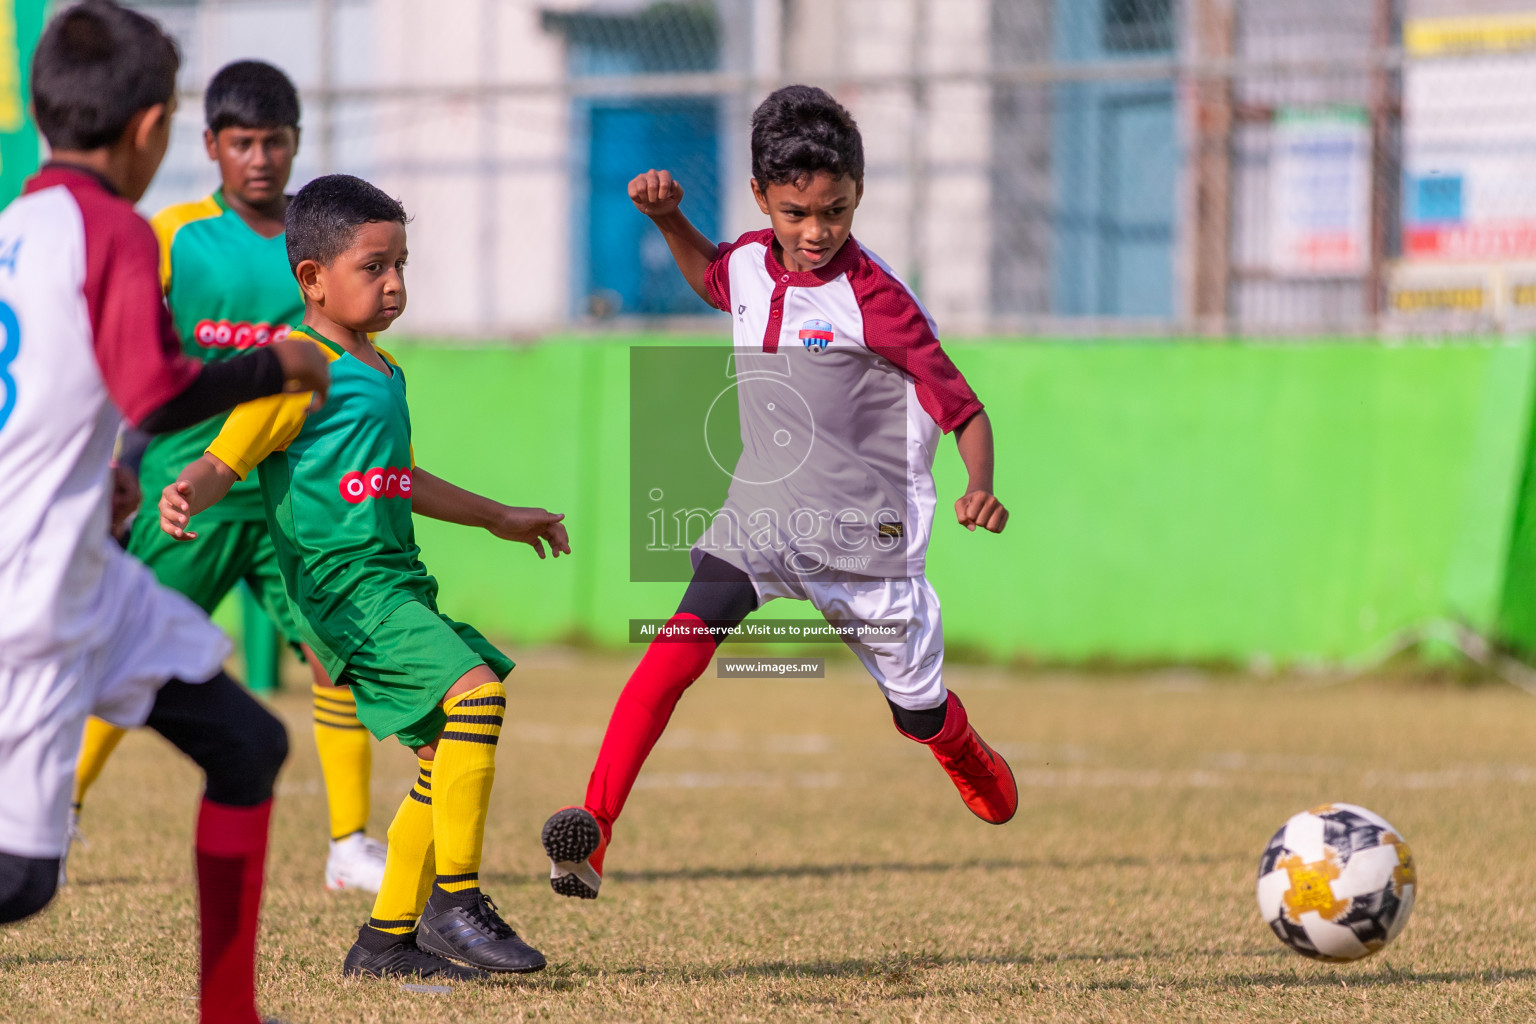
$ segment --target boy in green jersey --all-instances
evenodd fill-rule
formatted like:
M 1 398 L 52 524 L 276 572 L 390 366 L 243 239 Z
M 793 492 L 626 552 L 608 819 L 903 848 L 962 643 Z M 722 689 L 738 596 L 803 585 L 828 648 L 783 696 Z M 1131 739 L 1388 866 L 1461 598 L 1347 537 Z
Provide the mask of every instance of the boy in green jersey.
M 303 395 L 244 404 L 233 411 L 209 449 L 160 494 L 160 527 L 176 540 L 192 540 L 191 518 L 213 505 L 258 466 L 263 503 L 290 605 L 298 615 L 300 634 L 329 674 L 354 692 L 359 719 L 378 738 L 393 735 L 418 753 L 420 775 L 391 823 L 385 874 L 372 914 L 346 958 L 345 974 L 474 977 L 481 973 L 541 970 L 545 958 L 518 938 L 479 889 L 478 874 L 497 743 L 507 703 L 503 681 L 514 664 L 473 629 L 437 612 L 437 583 L 422 565 L 413 532 L 412 513 L 486 529 L 499 538 L 530 544 L 542 559 L 546 541 L 556 556 L 570 551 L 560 514 L 501 505 L 425 472 L 414 465 L 404 370 L 369 339 L 389 327 L 405 307 L 406 215 L 399 203 L 359 178 L 333 174 L 311 182 L 293 199 L 286 218 L 288 260 L 306 300 L 304 322 L 291 333 L 320 345 L 331 360 L 332 387 L 325 408 L 310 414 Z
M 161 248 L 160 280 L 185 352 L 205 362 L 223 361 L 282 340 L 303 317 L 304 303 L 288 265 L 284 234 L 285 192 L 299 140 L 299 100 L 292 82 L 277 68 L 254 60 L 225 65 L 210 81 L 205 98 L 205 148 L 219 168 L 223 185 L 207 198 L 166 208 L 151 220 Z M 372 742 L 358 719 L 349 689 L 334 686 L 310 651 L 303 650 L 297 625 L 288 607 L 256 480 L 241 482 L 200 523 L 201 544 L 179 545 L 160 530 L 156 516 L 140 516 L 131 528 L 126 547 L 164 583 L 211 613 L 235 585 L 244 580 L 283 635 L 305 655 L 313 672 L 314 732 L 329 805 L 331 845 L 325 872 L 326 888 L 378 891 L 384 868 L 384 845 L 367 837 Z M 146 434 L 126 437 L 121 462 L 138 464 L 142 490 L 157 494 L 187 463 L 198 458 L 217 435 L 224 419 L 217 417 L 189 429 L 149 439 Z M 74 815 L 125 730 L 93 717 L 86 726 L 73 800 Z

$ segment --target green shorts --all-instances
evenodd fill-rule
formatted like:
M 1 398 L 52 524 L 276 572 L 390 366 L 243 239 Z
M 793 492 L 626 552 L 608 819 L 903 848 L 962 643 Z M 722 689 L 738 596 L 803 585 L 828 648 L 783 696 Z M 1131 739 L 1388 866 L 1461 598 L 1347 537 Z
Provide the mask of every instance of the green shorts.
M 265 519 L 199 522 L 194 528 L 199 537 L 190 541 L 178 541 L 160 530 L 158 517 L 151 509 L 141 513 L 134 519 L 127 546 L 128 552 L 149 567 L 160 583 L 186 596 L 209 614 L 239 582 L 244 581 L 282 635 L 297 652 L 301 634 L 288 600 Z
M 482 664 L 490 667 L 504 681 L 515 664 L 473 628 L 448 618 L 422 602 L 414 600 L 392 611 L 350 657 L 336 681 L 350 687 L 356 700 L 358 718 L 377 739 L 393 735 L 405 746 L 415 748 L 434 742 L 447 720 L 439 702 L 461 676 Z

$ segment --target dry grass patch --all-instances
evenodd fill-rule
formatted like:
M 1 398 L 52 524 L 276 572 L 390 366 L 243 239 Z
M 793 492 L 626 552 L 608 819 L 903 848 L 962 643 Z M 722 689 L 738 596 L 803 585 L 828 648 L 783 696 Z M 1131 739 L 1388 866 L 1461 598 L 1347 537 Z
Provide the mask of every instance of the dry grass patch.
M 927 754 L 892 731 L 882 700 L 854 664 L 834 663 L 826 681 L 701 681 L 682 704 L 620 822 L 602 899 L 586 904 L 550 894 L 537 831 L 550 810 L 579 798 L 608 712 L 630 662 L 550 652 L 523 657 L 511 695 L 482 878 L 510 921 L 552 960 L 545 974 L 431 994 L 340 978 L 340 959 L 370 904 L 365 896 L 324 892 L 325 813 L 303 689 L 277 699 L 296 739 L 276 810 L 261 955 L 264 1007 L 290 1021 L 919 1021 L 1443 1021 L 1536 1019 L 1536 702 L 1515 690 L 1382 678 L 1329 686 L 1297 677 L 1264 682 L 1177 672 L 1106 676 L 956 668 L 950 675 L 984 734 L 1009 756 L 1021 782 L 1022 810 L 1012 825 L 992 829 L 970 817 Z M 42 918 L 0 933 L 0 1020 L 193 1021 L 195 933 L 190 844 L 197 774 L 152 735 L 130 735 L 90 799 L 72 884 Z M 1252 890 L 1258 854 L 1271 832 L 1296 809 L 1343 799 L 1374 808 L 1405 831 L 1419 861 L 1422 895 L 1404 937 L 1377 958 L 1344 968 L 1313 964 L 1284 951 L 1257 919 Z M 381 744 L 376 755 L 373 833 L 381 836 L 415 769 L 407 751 Z

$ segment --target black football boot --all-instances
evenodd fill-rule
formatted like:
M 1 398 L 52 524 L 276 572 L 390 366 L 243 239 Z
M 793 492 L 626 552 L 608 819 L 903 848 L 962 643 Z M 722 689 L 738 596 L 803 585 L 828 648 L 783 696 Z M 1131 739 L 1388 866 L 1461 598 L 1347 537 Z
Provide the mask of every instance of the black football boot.
M 499 973 L 528 973 L 544 969 L 547 960 L 541 953 L 524 942 L 500 916 L 492 900 L 477 890 L 470 900 L 454 900 L 438 890 L 429 899 L 418 928 L 418 941 L 423 950 L 487 971 Z

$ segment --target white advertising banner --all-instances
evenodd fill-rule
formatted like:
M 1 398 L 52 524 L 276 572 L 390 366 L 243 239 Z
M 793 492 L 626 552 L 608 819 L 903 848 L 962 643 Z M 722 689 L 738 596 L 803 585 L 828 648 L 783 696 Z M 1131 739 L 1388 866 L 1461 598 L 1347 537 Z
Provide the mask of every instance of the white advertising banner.
M 1405 26 L 1405 48 L 1409 58 L 1404 71 L 1403 155 L 1404 168 L 1403 253 L 1406 260 L 1424 262 L 1486 262 L 1526 261 L 1536 258 L 1536 106 L 1536 14 L 1505 14 L 1490 16 L 1410 19 Z
M 1371 130 L 1367 113 L 1357 108 L 1283 109 L 1277 113 L 1274 127 L 1271 172 L 1271 263 L 1274 273 L 1291 277 L 1362 276 L 1369 269 L 1371 210 Z

